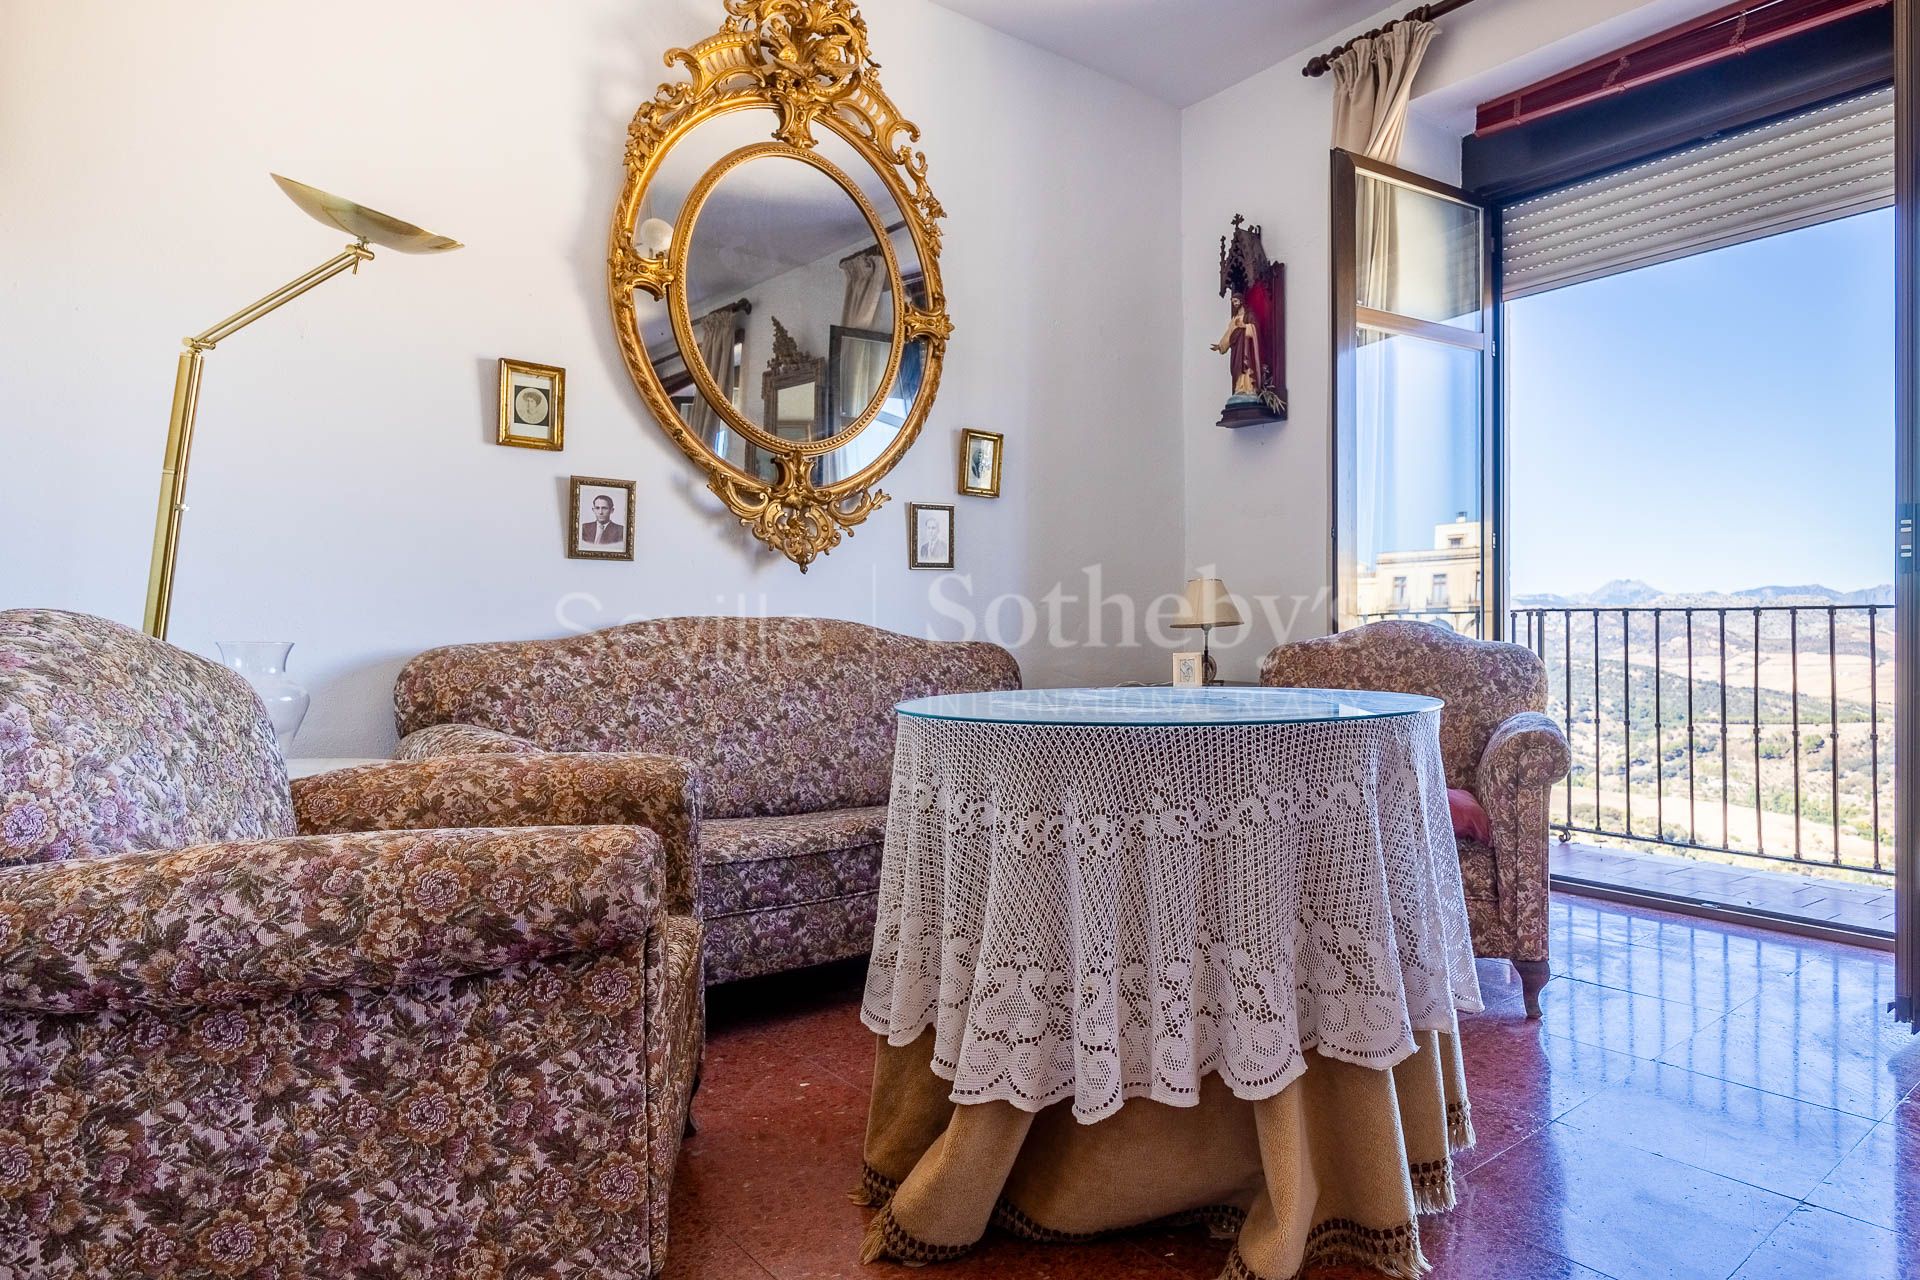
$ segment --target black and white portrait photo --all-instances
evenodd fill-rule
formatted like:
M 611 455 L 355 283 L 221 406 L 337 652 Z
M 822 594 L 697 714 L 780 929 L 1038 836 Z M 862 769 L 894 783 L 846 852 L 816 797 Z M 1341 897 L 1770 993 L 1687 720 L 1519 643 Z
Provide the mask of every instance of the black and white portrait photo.
M 558 451 L 564 447 L 564 369 L 502 358 L 499 362 L 499 410 L 498 443 L 518 447 Z
M 971 496 L 996 497 L 1000 495 L 1001 457 L 1004 439 L 1001 434 L 971 429 L 962 432 L 958 489 L 961 494 Z
M 937 569 L 950 570 L 954 568 L 954 507 L 950 505 L 911 503 L 907 506 L 908 522 L 909 568 L 918 569 Z
M 573 558 L 633 560 L 634 555 L 635 482 L 590 477 L 571 477 L 568 555 Z

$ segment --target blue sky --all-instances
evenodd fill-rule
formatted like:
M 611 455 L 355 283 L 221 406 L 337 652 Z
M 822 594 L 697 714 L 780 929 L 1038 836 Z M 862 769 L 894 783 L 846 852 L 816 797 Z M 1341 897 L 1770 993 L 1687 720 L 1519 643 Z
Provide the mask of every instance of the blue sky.
M 1815 583 L 1851 590 L 1891 581 L 1893 474 L 1893 215 L 1886 209 L 1519 300 L 1507 306 L 1512 590 L 1517 594 L 1584 592 L 1616 578 L 1639 578 L 1668 591 L 1736 590 L 1763 585 Z

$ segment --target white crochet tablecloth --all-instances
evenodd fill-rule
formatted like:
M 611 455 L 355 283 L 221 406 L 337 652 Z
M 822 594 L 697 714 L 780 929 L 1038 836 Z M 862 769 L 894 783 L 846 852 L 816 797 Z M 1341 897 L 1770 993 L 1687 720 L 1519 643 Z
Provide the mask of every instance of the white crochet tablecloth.
M 1204 1076 L 1216 1071 L 1241 1098 L 1274 1096 L 1306 1070 L 1306 1050 L 1384 1070 L 1413 1053 L 1415 1030 L 1455 1030 L 1457 1013 L 1481 1008 L 1440 755 L 1437 709 L 1381 717 L 1318 722 L 1195 724 L 1028 723 L 900 716 L 874 948 L 861 1014 L 869 1029 L 902 1046 L 934 1027 L 933 1065 L 960 1104 L 1000 1100 L 1030 1111 L 1070 1098 L 1077 1118 L 1091 1124 L 1135 1097 L 1191 1106 Z

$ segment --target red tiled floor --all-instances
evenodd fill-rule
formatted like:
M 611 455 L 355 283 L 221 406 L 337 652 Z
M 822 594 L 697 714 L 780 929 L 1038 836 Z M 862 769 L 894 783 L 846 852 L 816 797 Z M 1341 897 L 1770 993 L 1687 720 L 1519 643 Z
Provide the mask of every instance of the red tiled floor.
M 1460 1159 L 1461 1205 L 1421 1222 L 1435 1280 L 1639 1280 L 1660 1277 L 1753 1280 L 1878 1280 L 1920 1276 L 1920 1043 L 1886 1025 L 1877 1008 L 1892 980 L 1889 958 L 1874 952 L 1582 899 L 1556 898 L 1552 920 L 1556 977 L 1546 990 L 1544 1023 L 1521 1018 L 1519 988 L 1502 965 L 1481 965 L 1488 1012 L 1463 1020 L 1462 1037 L 1479 1145 Z M 857 1018 L 863 967 L 852 963 L 711 992 L 711 1045 L 695 1113 L 701 1129 L 686 1145 L 674 1190 L 667 1275 L 734 1280 L 906 1277 L 909 1268 L 856 1261 L 868 1212 L 845 1198 L 857 1177 L 874 1043 Z M 1228 1249 L 1199 1231 L 1137 1233 L 1089 1245 L 1039 1246 L 993 1236 L 965 1260 L 916 1271 L 927 1280 L 1213 1280 Z M 1312 1280 L 1375 1280 L 1343 1267 L 1312 1272 Z

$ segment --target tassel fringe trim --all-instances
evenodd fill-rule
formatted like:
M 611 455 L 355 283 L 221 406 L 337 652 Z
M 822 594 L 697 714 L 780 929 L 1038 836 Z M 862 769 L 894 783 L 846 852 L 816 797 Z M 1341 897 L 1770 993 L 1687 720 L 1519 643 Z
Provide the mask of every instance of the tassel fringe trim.
M 1472 1147 L 1477 1143 L 1471 1120 L 1470 1106 L 1466 1101 L 1447 1103 L 1446 1114 L 1449 1146 L 1453 1151 L 1461 1151 Z
M 1348 1263 L 1402 1280 L 1419 1280 L 1431 1267 L 1419 1247 L 1417 1224 L 1409 1223 L 1393 1228 L 1369 1228 L 1347 1219 L 1330 1219 L 1316 1226 L 1307 1238 L 1301 1271 L 1279 1280 L 1305 1280 L 1311 1270 L 1331 1264 Z M 1232 1251 L 1221 1280 L 1275 1280 L 1251 1269 L 1237 1247 Z

